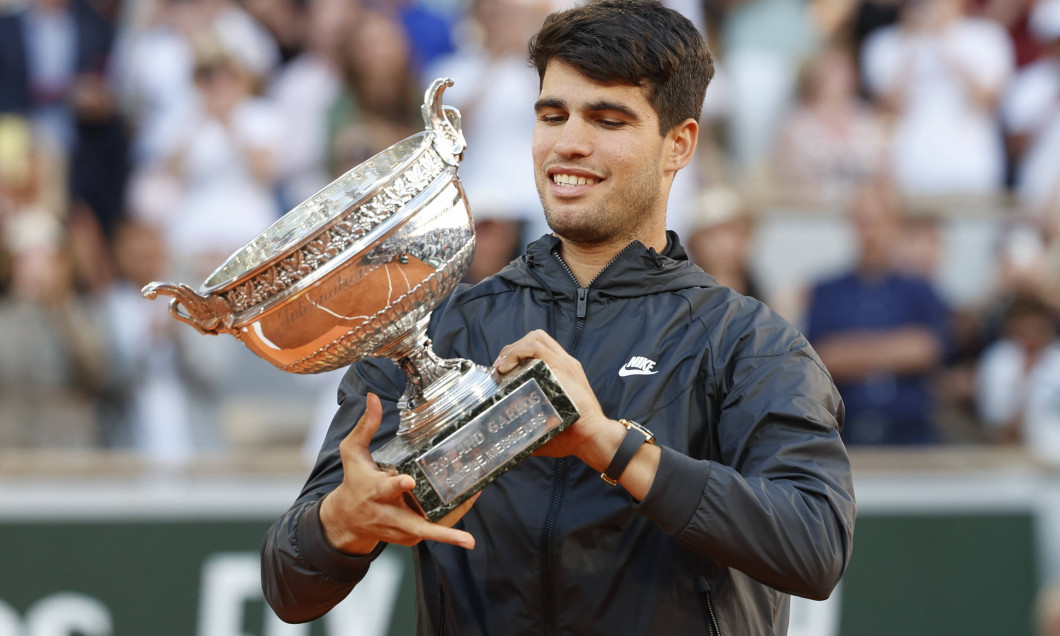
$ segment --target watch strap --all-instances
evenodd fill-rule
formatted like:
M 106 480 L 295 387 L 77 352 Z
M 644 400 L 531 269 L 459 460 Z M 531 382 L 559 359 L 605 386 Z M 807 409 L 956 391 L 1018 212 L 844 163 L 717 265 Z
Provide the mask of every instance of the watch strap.
M 654 437 L 651 432 L 634 422 L 623 419 L 619 421 L 627 428 L 627 432 L 605 472 L 601 474 L 601 479 L 612 486 L 617 485 L 618 480 L 634 456 L 644 443 L 654 444 Z

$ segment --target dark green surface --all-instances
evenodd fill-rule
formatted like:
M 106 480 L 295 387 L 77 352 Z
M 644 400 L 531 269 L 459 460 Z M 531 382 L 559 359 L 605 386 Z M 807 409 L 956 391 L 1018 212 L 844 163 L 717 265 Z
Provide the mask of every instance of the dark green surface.
M 102 601 L 113 612 L 117 634 L 149 634 L 162 616 L 173 622 L 173 633 L 194 633 L 196 613 L 188 609 L 198 607 L 199 580 L 204 559 L 211 553 L 246 550 L 260 541 L 268 525 L 229 523 L 99 523 L 18 524 L 0 526 L 4 573 L 0 598 L 23 614 L 32 603 L 57 590 L 81 592 Z
M 188 636 L 198 634 L 203 566 L 209 557 L 222 553 L 239 553 L 256 557 L 269 522 L 184 521 L 180 522 L 90 523 L 0 523 L 0 543 L 3 558 L 0 579 L 0 601 L 23 617 L 32 605 L 57 592 L 74 592 L 94 598 L 107 607 L 113 620 L 113 636 Z M 405 571 L 399 597 L 408 601 L 394 608 L 389 635 L 402 636 L 416 632 L 412 607 L 415 580 L 411 575 L 411 557 L 407 548 L 389 546 L 387 555 L 399 558 Z M 241 631 L 234 632 L 248 636 L 262 635 L 267 607 L 261 595 L 243 602 Z M 314 622 L 305 633 L 311 636 L 328 636 L 323 620 Z
M 842 636 L 1029 636 L 1037 576 L 1033 517 L 1029 514 L 937 514 L 907 515 L 862 514 L 857 521 L 854 556 L 843 582 L 840 602 Z M 198 632 L 204 563 L 223 552 L 256 559 L 263 536 L 272 519 L 256 521 L 154 521 L 148 522 L 0 523 L 0 602 L 22 617 L 33 603 L 58 592 L 78 592 L 99 600 L 112 613 L 115 636 L 207 636 Z M 399 559 L 402 578 L 389 631 L 394 636 L 414 634 L 414 578 L 408 549 L 391 545 L 385 555 Z M 234 633 L 250 636 L 263 636 L 265 604 L 255 589 L 241 606 L 242 623 Z M 325 621 L 317 621 L 303 635 L 330 636 Z M 353 595 L 369 593 L 362 585 Z
M 853 559 L 843 580 L 841 622 L 841 633 L 845 636 L 1029 636 L 1037 577 L 1033 517 L 1028 513 L 1019 514 L 860 515 L 857 521 Z

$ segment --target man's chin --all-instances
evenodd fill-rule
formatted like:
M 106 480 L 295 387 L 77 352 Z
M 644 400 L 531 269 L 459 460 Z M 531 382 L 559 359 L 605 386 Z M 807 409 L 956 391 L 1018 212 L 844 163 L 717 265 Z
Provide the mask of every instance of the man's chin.
M 601 232 L 601 228 L 595 227 L 587 227 L 570 224 L 556 224 L 548 223 L 554 235 L 568 242 L 578 244 L 596 244 L 606 241 L 608 237 L 605 232 Z
M 555 235 L 569 242 L 580 244 L 597 244 L 613 240 L 617 227 L 606 210 L 598 208 L 577 208 L 565 207 L 560 209 L 545 207 L 544 212 L 546 221 Z

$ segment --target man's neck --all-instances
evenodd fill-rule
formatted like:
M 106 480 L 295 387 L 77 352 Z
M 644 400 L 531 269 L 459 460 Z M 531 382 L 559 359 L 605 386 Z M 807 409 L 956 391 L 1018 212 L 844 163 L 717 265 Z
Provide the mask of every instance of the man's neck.
M 885 258 L 865 258 L 858 264 L 858 274 L 865 279 L 879 279 L 888 275 L 893 269 L 890 261 Z
M 604 244 L 593 243 L 589 244 L 575 243 L 560 237 L 560 255 L 577 280 L 580 287 L 587 287 L 614 259 L 619 253 L 635 240 L 640 240 L 646 247 L 653 248 L 661 254 L 667 246 L 667 239 L 665 231 L 649 236 L 639 236 Z

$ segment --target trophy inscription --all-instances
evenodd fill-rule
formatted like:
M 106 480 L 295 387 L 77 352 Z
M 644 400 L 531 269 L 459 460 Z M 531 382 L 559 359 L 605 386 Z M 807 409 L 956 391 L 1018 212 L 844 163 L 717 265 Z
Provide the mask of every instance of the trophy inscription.
M 533 379 L 512 392 L 509 400 L 493 405 L 415 460 L 438 493 L 441 500 L 447 504 L 473 487 L 483 476 L 490 466 L 508 462 L 531 443 L 559 425 L 562 420 Z
M 372 456 L 379 465 L 411 475 L 417 480 L 411 503 L 435 522 L 575 421 L 578 412 L 546 363 L 530 360 L 504 376 L 465 359 L 439 359 L 425 335 L 431 312 L 454 290 L 469 266 L 474 249 L 474 224 L 456 170 L 465 150 L 459 111 L 442 105 L 441 94 L 452 81 L 439 79 L 427 90 L 422 109 L 426 130 L 395 144 L 357 166 L 284 215 L 222 264 L 197 291 L 186 285 L 155 282 L 143 288 L 144 297 L 171 296 L 170 311 L 175 318 L 209 335 L 230 334 L 275 367 L 291 373 L 316 373 L 343 367 L 369 356 L 392 358 L 409 380 L 399 405 L 400 423 L 397 434 Z

